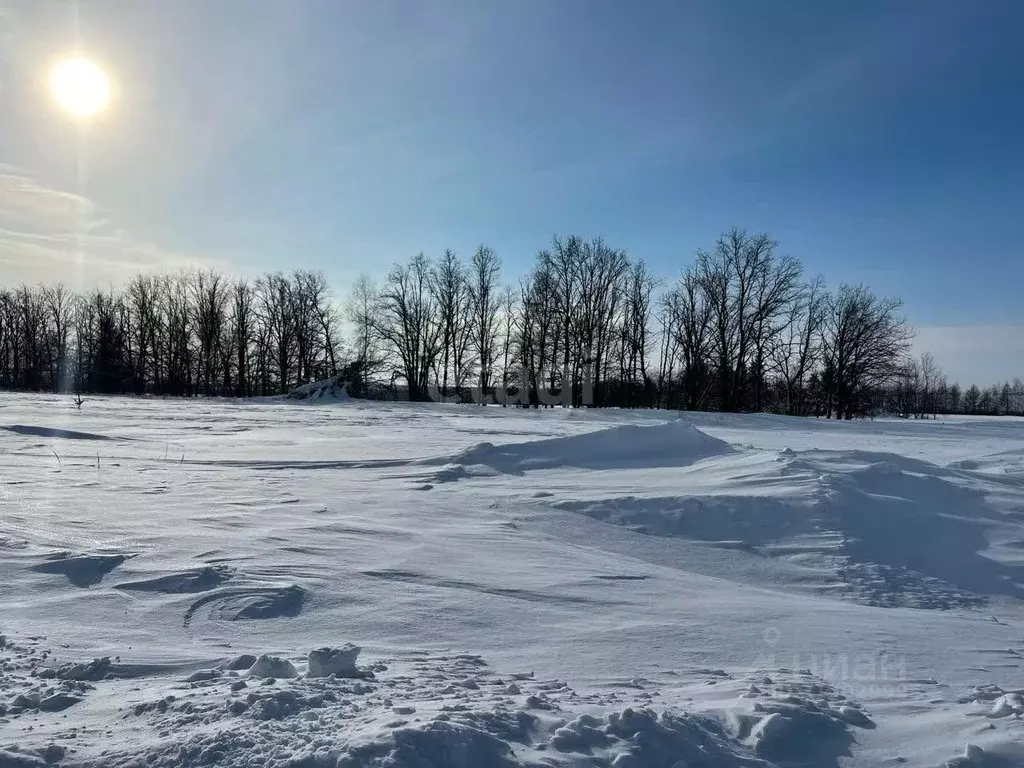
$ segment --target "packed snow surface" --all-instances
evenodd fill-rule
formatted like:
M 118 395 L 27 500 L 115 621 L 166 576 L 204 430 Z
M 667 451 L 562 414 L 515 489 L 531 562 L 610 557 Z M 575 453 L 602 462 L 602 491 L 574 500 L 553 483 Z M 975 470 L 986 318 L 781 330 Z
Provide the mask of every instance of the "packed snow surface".
M 841 423 L 780 417 L 369 403 L 352 400 L 322 381 L 294 399 L 241 402 L 92 398 L 79 410 L 65 397 L 0 395 L 0 766 L 278 766 L 348 768 L 679 768 L 683 766 L 1024 766 L 1024 419 L 972 419 Z

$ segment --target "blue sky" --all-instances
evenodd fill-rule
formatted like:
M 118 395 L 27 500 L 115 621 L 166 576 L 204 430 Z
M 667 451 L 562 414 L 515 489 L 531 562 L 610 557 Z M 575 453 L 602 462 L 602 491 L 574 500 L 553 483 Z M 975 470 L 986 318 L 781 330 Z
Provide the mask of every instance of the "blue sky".
M 622 0 L 174 0 L 0 1 L 0 279 L 112 282 L 135 267 L 166 268 L 197 261 L 240 272 L 299 267 L 324 268 L 340 291 L 360 271 L 375 274 L 421 250 L 433 255 L 449 247 L 467 255 L 482 241 L 499 250 L 510 278 L 522 272 L 555 232 L 595 235 L 648 260 L 659 274 L 671 277 L 722 230 L 735 225 L 769 232 L 810 270 L 904 297 L 911 318 L 953 377 L 983 381 L 1024 373 L 1024 246 L 1015 229 L 1024 203 L 1024 55 L 1019 41 L 1024 5 L 1013 0 L 873 2 Z M 81 138 L 78 125 L 56 111 L 42 85 L 52 57 L 77 47 L 100 61 L 116 81 L 117 104 Z M 85 252 L 84 263 L 67 259 L 69 241 Z

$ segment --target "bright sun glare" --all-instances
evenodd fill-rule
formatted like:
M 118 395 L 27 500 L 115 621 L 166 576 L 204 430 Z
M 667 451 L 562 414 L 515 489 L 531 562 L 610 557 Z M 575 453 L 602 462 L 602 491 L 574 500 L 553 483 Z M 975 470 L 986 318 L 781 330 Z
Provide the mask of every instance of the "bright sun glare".
M 111 95 L 111 86 L 110 79 L 99 65 L 90 59 L 82 57 L 75 57 L 62 60 L 55 64 L 51 70 L 49 81 L 51 92 L 62 109 L 75 116 L 86 117 L 95 115 L 103 111 L 109 103 Z

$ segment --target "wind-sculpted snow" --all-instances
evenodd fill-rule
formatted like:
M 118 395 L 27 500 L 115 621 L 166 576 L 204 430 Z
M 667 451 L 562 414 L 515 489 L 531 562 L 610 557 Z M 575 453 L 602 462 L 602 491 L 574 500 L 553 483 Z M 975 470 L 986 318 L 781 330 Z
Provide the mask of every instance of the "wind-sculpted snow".
M 735 451 L 728 443 L 709 436 L 692 426 L 681 421 L 675 421 L 653 426 L 624 425 L 575 436 L 553 438 L 524 443 L 497 445 L 487 442 L 475 445 L 455 455 L 427 460 L 422 464 L 445 464 L 460 467 L 483 466 L 504 474 L 520 474 L 533 470 L 548 470 L 562 468 L 602 469 L 623 468 L 665 468 L 686 466 L 706 458 L 731 454 Z
M 48 557 L 46 561 L 33 566 L 33 570 L 43 573 L 60 574 L 66 577 L 70 583 L 77 587 L 83 588 L 92 586 L 99 583 L 103 578 L 126 560 L 127 556 L 122 554 L 110 555 L 73 555 L 69 553 L 59 553 Z
M 16 424 L 7 426 L 0 426 L 1 430 L 20 435 L 72 440 L 91 441 L 106 441 L 116 439 L 106 435 L 51 427 Z
M 679 768 L 684 765 L 848 768 L 1024 765 L 1024 421 L 1007 419 L 845 422 L 753 415 L 508 408 L 360 402 L 314 407 L 285 398 L 250 401 L 90 398 L 80 409 L 63 397 L 0 396 L 0 424 L 34 426 L 0 430 L 0 766 L 324 766 L 350 768 Z
M 118 589 L 132 591 L 174 594 L 200 592 L 207 591 L 219 586 L 233 576 L 233 570 L 225 566 L 207 566 L 199 568 L 194 568 L 136 581 L 122 582 L 116 585 Z
M 802 474 L 814 477 L 814 487 L 804 494 L 786 498 L 752 495 L 732 496 L 616 497 L 595 501 L 557 501 L 556 506 L 644 534 L 686 538 L 771 557 L 782 557 L 827 567 L 846 584 L 846 596 L 872 605 L 926 608 L 979 607 L 991 596 L 1023 596 L 1024 565 L 1000 563 L 981 553 L 988 548 L 987 525 L 1001 516 L 987 504 L 984 493 L 961 486 L 944 477 L 945 469 L 917 460 L 892 461 L 891 455 L 859 452 L 824 455 L 816 451 L 800 457 L 792 452 L 782 455 L 781 472 L 792 477 Z M 836 460 L 847 465 L 842 473 L 833 471 Z
M 184 621 L 186 627 L 200 611 L 206 614 L 208 618 L 229 621 L 268 619 L 298 615 L 308 597 L 308 590 L 296 585 L 284 587 L 243 587 L 222 589 L 202 597 L 193 602 L 185 614 Z

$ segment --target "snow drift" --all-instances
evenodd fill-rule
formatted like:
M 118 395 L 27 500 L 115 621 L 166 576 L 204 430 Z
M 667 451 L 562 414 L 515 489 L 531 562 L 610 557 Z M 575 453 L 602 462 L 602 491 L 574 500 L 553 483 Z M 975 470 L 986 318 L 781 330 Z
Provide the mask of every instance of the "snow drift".
M 545 470 L 565 467 L 597 470 L 623 468 L 661 468 L 687 466 L 703 459 L 731 454 L 735 451 L 728 443 L 712 437 L 683 421 L 674 421 L 654 426 L 624 425 L 584 434 L 496 446 L 486 441 L 454 455 L 425 460 L 425 465 L 485 466 L 503 474 L 517 475 L 532 470 Z
M 343 375 L 338 375 L 329 378 L 308 383 L 295 388 L 287 395 L 288 399 L 315 403 L 324 402 L 343 402 L 351 399 L 347 387 L 347 382 L 343 381 Z

